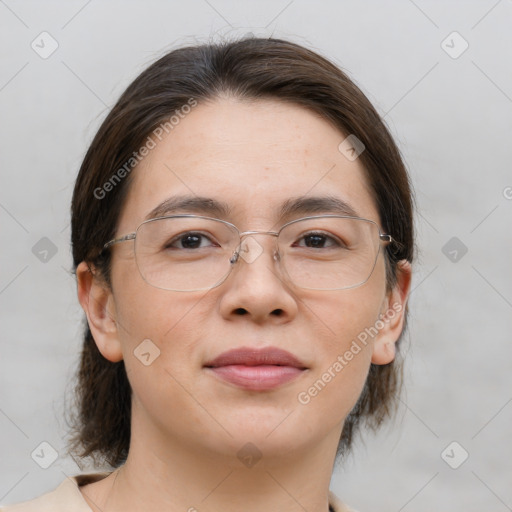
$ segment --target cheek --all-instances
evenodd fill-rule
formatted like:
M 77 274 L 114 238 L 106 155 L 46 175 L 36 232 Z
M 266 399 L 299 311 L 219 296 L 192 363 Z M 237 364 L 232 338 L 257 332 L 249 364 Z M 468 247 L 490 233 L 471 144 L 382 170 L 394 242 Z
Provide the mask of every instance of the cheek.
M 336 341 L 324 344 L 321 360 L 299 391 L 296 398 L 304 424 L 309 425 L 311 431 L 316 431 L 324 435 L 343 423 L 361 395 L 371 362 L 371 346 L 354 343 L 360 330 L 356 323 L 348 322 L 338 327 Z
M 170 350 L 175 359 L 181 352 L 189 352 L 192 347 L 201 336 L 202 323 L 198 319 L 205 319 L 208 314 L 208 310 L 213 307 L 205 294 L 190 293 L 184 294 L 157 289 L 145 284 L 136 291 L 126 291 L 120 307 L 117 312 L 122 327 L 121 338 L 123 350 L 128 352 L 134 349 L 141 341 L 149 339 L 160 349 L 161 355 L 167 357 Z
M 116 307 L 116 316 L 119 326 L 119 334 L 125 351 L 132 350 L 145 339 L 151 339 L 161 350 L 165 345 L 168 339 L 173 337 L 173 333 L 178 332 L 190 323 L 190 317 L 197 315 L 196 306 L 201 304 L 206 293 L 182 293 L 162 290 L 150 285 L 143 280 L 137 267 L 132 253 L 127 252 L 117 259 L 113 266 L 112 275 Z
M 191 380 L 201 368 L 200 351 L 200 342 L 207 337 L 206 326 L 209 316 L 216 306 L 206 294 L 183 294 L 156 289 L 144 283 L 140 286 L 126 286 L 123 290 L 123 295 L 118 312 L 123 327 L 120 332 L 124 361 L 129 381 L 133 391 L 133 404 L 134 418 L 150 417 L 163 428 L 179 432 L 190 428 L 190 423 L 200 426 L 205 423 L 205 418 L 190 400 L 189 390 L 196 396 Z M 175 415 L 175 410 L 187 410 L 187 415 Z M 209 433 L 205 426 L 204 436 Z
M 330 413 L 333 423 L 343 420 L 355 404 L 360 395 L 366 380 L 371 361 L 374 329 L 380 313 L 385 294 L 384 266 L 383 262 L 375 268 L 375 273 L 366 284 L 358 288 L 333 292 L 326 301 L 327 296 L 311 296 L 303 300 L 309 313 L 311 322 L 315 322 L 318 328 L 317 345 L 317 364 L 298 398 L 298 403 L 314 407 L 320 412 Z M 335 418 L 331 411 L 336 411 Z
M 361 346 L 361 353 L 370 348 L 372 337 L 370 336 L 365 340 L 364 333 L 373 326 L 379 318 L 386 294 L 384 262 L 379 260 L 374 272 L 368 281 L 360 287 L 349 289 L 305 296 L 302 301 L 304 305 L 304 315 L 309 317 L 309 323 L 316 323 L 319 333 L 324 344 L 323 353 L 330 356 L 334 353 L 342 352 L 348 349 L 355 339 Z
M 180 382 L 186 381 L 191 370 L 200 365 L 197 343 L 204 338 L 204 325 L 208 323 L 208 315 L 215 311 L 215 304 L 208 292 L 182 293 L 162 290 L 149 285 L 142 279 L 134 261 L 128 259 L 115 262 L 120 264 L 113 267 L 113 280 L 119 336 L 122 346 L 124 363 L 135 394 L 144 393 L 145 389 L 163 388 L 172 384 L 172 373 Z

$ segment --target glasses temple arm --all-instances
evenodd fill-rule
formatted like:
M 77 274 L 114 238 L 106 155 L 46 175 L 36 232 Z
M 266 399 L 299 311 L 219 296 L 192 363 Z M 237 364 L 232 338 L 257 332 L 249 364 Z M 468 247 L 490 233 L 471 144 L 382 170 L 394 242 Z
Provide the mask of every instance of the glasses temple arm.
M 131 233 L 119 238 L 110 240 L 110 241 L 104 244 L 101 251 L 102 252 L 110 247 L 115 244 L 130 240 L 135 239 L 136 235 L 135 231 L 134 233 Z

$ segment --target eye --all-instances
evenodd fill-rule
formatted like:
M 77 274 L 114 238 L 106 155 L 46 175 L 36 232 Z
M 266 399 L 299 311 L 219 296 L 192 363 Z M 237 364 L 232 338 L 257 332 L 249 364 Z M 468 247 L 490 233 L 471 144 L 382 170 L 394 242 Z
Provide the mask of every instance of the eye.
M 188 233 L 183 233 L 172 238 L 165 246 L 166 249 L 181 249 L 190 250 L 203 248 L 207 247 L 218 246 L 218 244 L 215 244 L 209 237 L 202 233 L 196 232 L 186 232 Z
M 300 247 L 304 247 L 316 249 L 331 248 L 342 248 L 346 246 L 338 239 L 325 233 L 319 232 L 312 232 L 301 236 L 295 245 Z

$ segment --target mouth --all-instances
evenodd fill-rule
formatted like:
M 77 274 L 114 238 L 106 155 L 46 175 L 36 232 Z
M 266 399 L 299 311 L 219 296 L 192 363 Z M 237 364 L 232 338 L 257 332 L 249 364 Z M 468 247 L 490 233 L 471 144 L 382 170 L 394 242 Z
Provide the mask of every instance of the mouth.
M 302 375 L 308 368 L 291 353 L 275 347 L 267 347 L 262 349 L 246 348 L 235 349 L 223 353 L 211 361 L 207 362 L 204 367 L 218 378 L 237 386 L 248 390 L 263 391 L 274 389 Z

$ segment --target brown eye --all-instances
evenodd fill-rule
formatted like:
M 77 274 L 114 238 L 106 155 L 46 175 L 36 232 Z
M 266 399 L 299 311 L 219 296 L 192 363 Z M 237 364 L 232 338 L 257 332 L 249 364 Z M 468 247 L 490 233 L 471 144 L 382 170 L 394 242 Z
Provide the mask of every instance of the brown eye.
M 344 247 L 344 244 L 340 243 L 337 239 L 324 233 L 310 233 L 302 236 L 298 241 L 296 245 L 300 247 L 304 247 L 316 249 L 333 248 L 338 247 Z
M 170 242 L 166 244 L 165 248 L 172 249 L 183 249 L 190 250 L 213 246 L 214 245 L 210 238 L 203 234 L 202 233 L 188 232 L 173 238 Z

